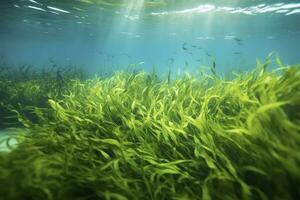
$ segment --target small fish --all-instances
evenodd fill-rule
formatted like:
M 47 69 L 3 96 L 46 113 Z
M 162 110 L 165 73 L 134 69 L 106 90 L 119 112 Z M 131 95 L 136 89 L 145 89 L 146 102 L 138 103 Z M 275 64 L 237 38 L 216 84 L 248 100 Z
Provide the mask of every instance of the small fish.
M 174 63 L 175 59 L 173 58 L 169 58 L 168 60 L 171 64 Z
M 191 45 L 192 48 L 200 50 L 202 49 L 202 47 L 195 45 Z
M 243 40 L 237 37 L 235 37 L 232 39 L 236 41 L 236 42 L 239 46 L 243 46 Z
M 240 55 L 242 53 L 240 52 L 234 52 L 235 55 Z
M 206 54 L 208 57 L 212 57 L 212 55 L 210 53 L 206 52 Z
M 185 42 L 184 44 L 183 42 L 182 49 L 186 51 L 188 49 L 186 47 L 187 43 Z
M 243 42 L 243 40 L 237 37 L 235 37 L 234 40 L 238 42 Z
M 216 65 L 215 61 L 213 61 L 213 65 L 212 66 L 211 71 L 213 74 L 213 75 L 217 76 L 216 69 Z
M 189 51 L 187 51 L 187 53 L 193 56 L 193 53 Z
M 188 62 L 186 61 L 185 60 L 185 65 L 188 66 L 189 66 Z

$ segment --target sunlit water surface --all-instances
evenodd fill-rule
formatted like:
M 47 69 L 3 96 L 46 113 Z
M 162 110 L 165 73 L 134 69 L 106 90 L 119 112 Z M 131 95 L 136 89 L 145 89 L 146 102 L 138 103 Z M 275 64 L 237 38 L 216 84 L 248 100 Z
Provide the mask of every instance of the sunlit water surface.
M 105 0 L 75 0 L 71 1 L 51 0 L 12 0 L 0 3 L 0 49 L 1 61 L 15 65 L 26 64 L 31 64 L 37 67 L 43 67 L 48 66 L 51 60 L 62 66 L 71 65 L 83 66 L 89 73 L 111 73 L 117 70 L 127 68 L 130 63 L 143 70 L 155 70 L 164 73 L 171 69 L 172 73 L 176 74 L 186 71 L 192 72 L 200 66 L 207 66 L 215 62 L 218 72 L 251 69 L 255 64 L 256 59 L 263 59 L 272 51 L 279 56 L 288 64 L 299 62 L 300 42 L 300 1 L 261 1 L 257 0 L 249 1 L 226 0 L 212 1 L 191 0 L 187 1 L 157 0 Z

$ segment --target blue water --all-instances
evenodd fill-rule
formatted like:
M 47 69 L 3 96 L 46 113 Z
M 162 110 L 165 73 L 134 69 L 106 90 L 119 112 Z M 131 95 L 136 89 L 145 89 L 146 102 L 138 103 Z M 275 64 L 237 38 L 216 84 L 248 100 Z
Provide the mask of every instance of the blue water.
M 170 68 L 174 75 L 186 71 L 193 72 L 201 66 L 208 66 L 215 62 L 217 70 L 221 72 L 236 70 L 241 71 L 253 68 L 257 59 L 263 59 L 272 51 L 282 59 L 285 64 L 300 63 L 300 1 L 263 1 L 255 0 L 249 1 L 221 0 L 217 1 L 177 0 L 123 0 L 72 0 L 67 1 L 55 0 L 13 0 L 0 3 L 0 51 L 1 61 L 17 66 L 23 64 L 30 64 L 38 68 L 49 66 L 51 60 L 62 66 L 73 65 L 81 66 L 90 73 L 112 73 L 117 70 L 126 68 L 130 65 L 142 70 L 150 70 L 154 69 L 162 74 L 167 72 Z

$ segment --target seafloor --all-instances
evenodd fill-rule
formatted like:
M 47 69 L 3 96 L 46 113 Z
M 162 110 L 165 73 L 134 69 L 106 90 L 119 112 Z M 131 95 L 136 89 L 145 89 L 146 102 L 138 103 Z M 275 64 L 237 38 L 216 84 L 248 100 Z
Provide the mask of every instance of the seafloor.
M 9 132 L 2 141 L 0 157 L 0 199 L 11 200 L 50 200 L 79 199 L 83 200 L 106 199 L 202 199 L 206 200 L 253 199 L 300 199 L 300 65 L 286 66 L 277 58 L 275 70 L 267 70 L 268 61 L 261 63 L 252 71 L 233 75 L 229 78 L 217 76 L 215 72 L 164 78 L 152 73 L 139 72 L 135 73 L 121 72 L 109 77 L 103 77 L 84 79 L 81 74 L 73 71 L 58 71 L 52 70 L 38 73 L 24 68 L 20 70 L 0 69 L 0 119 L 2 128 L 17 127 Z

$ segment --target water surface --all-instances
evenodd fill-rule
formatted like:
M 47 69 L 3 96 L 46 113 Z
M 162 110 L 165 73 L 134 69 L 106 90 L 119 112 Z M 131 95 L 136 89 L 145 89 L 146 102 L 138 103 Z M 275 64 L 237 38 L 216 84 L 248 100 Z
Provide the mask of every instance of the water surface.
M 292 1 L 267 0 L 239 1 L 235 0 L 203 1 L 191 0 L 187 1 L 161 0 L 76 0 L 71 1 L 51 0 L 12 0 L 6 2 L 2 2 L 0 6 L 0 54 L 6 62 L 17 65 L 22 64 L 31 64 L 37 67 L 49 66 L 49 58 L 62 66 L 71 64 L 83 66 L 88 71 L 92 73 L 104 72 L 109 73 L 126 68 L 130 64 L 138 64 L 141 69 L 150 70 L 154 67 L 162 72 L 167 72 L 170 66 L 173 73 L 179 73 L 184 70 L 193 71 L 201 65 L 211 65 L 214 60 L 219 71 L 242 70 L 253 68 L 256 59 L 264 59 L 272 50 L 282 58 L 285 63 L 292 64 L 299 61 L 300 41 L 300 1 Z

